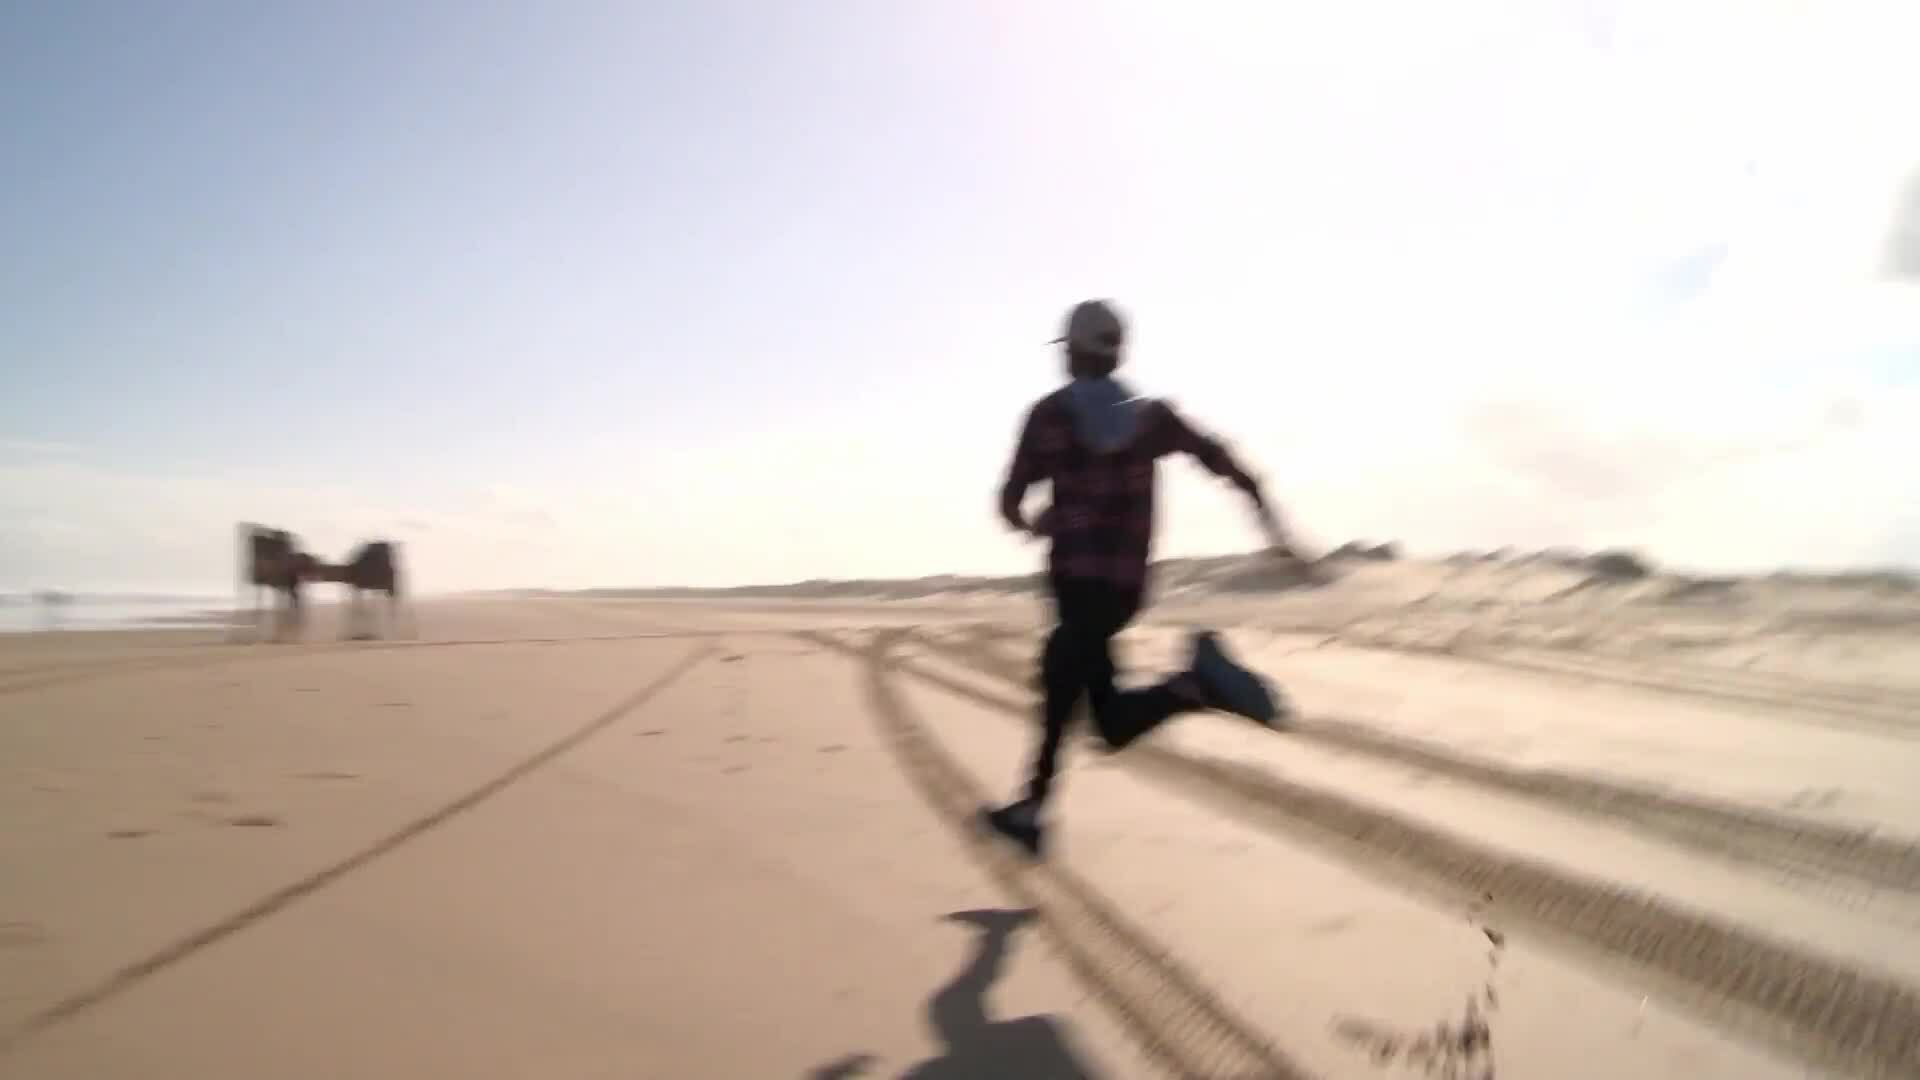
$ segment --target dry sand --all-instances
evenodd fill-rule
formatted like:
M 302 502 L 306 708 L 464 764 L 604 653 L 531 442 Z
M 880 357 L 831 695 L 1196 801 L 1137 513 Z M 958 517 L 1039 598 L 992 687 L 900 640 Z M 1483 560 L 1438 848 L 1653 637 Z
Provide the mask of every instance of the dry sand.
M 956 591 L 904 600 L 487 598 L 423 605 L 417 641 L 327 642 L 326 610 L 303 645 L 226 644 L 218 630 L 0 638 L 0 1075 L 8 1078 L 1138 1076 L 1776 1077 L 1920 1075 L 1920 690 L 1902 599 L 1852 602 L 1766 584 L 1707 612 L 1670 602 L 1671 582 L 1595 591 L 1556 570 L 1410 565 L 1368 567 L 1327 590 L 1247 597 L 1174 581 L 1153 617 L 1123 639 L 1129 662 L 1144 670 L 1173 660 L 1185 625 L 1212 623 L 1286 686 L 1302 718 L 1281 735 L 1211 714 L 1185 718 L 1125 755 L 1070 748 L 1052 859 L 1031 867 L 972 834 L 966 815 L 1016 787 L 1033 732 L 1030 670 L 1041 614 L 1031 597 Z

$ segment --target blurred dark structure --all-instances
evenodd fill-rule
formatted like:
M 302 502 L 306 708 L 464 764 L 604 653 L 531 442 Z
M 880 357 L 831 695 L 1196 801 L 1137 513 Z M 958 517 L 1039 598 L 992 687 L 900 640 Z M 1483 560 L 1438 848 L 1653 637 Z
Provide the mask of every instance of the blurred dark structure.
M 305 612 L 301 589 L 306 582 L 336 582 L 350 587 L 343 637 L 363 641 L 377 636 L 366 594 L 378 592 L 386 596 L 386 626 L 389 634 L 404 626 L 410 634 L 416 632 L 410 606 L 405 601 L 398 543 L 379 539 L 361 544 L 344 563 L 330 564 L 301 549 L 298 538 L 288 531 L 244 522 L 238 526 L 241 558 L 239 584 L 242 595 L 232 625 L 236 631 L 241 624 L 239 614 L 247 609 L 245 590 L 254 589 L 250 623 L 258 641 L 262 630 L 261 589 L 270 589 L 277 595 L 272 640 L 284 640 L 304 630 Z
M 229 630 L 229 639 L 235 637 L 241 626 L 241 613 L 251 611 L 249 625 L 256 641 L 263 634 L 263 590 L 271 590 L 275 597 L 272 639 L 280 640 L 299 631 L 305 621 L 301 599 L 302 561 L 312 559 L 299 551 L 297 538 L 288 531 L 244 522 L 237 525 L 239 554 L 238 601 Z M 247 603 L 249 587 L 252 591 L 252 604 Z
M 344 636 L 356 640 L 366 640 L 378 636 L 373 628 L 375 618 L 367 599 L 367 593 L 384 593 L 386 600 L 386 627 L 390 634 L 404 626 L 410 634 L 415 632 L 410 605 L 406 603 L 400 561 L 400 546 L 393 541 L 376 540 L 362 543 L 344 563 L 331 565 L 315 561 L 309 573 L 310 579 L 331 581 L 347 585 L 350 590 Z

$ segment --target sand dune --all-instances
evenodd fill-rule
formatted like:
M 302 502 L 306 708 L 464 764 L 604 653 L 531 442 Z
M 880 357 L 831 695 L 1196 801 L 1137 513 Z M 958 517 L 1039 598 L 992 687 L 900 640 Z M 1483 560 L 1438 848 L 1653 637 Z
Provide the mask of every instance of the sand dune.
M 8 636 L 0 656 L 0 1074 L 8 1077 L 789 1076 L 1903 1076 L 1920 1075 L 1920 687 L 1914 597 L 1895 579 L 1605 577 L 1569 558 L 1430 561 L 1357 557 L 1292 582 L 1242 559 L 1169 566 L 1160 607 L 1122 643 L 1138 671 L 1176 661 L 1187 625 L 1213 624 L 1285 685 L 1300 718 L 1278 735 L 1211 714 L 1187 718 L 1123 756 L 1070 753 L 1056 858 L 1034 867 L 977 838 L 968 815 L 1015 786 L 1033 735 L 1031 669 L 1042 611 L 1026 580 L 817 585 L 730 595 L 520 594 L 427 603 L 418 640 L 336 643 L 324 608 L 302 644 L 229 645 L 220 630 Z

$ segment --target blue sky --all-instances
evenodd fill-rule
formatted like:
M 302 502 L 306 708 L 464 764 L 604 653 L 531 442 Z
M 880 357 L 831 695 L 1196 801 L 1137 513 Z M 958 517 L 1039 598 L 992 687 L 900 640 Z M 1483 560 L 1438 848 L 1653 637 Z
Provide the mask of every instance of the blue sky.
M 1414 547 L 1630 543 L 1693 565 L 1920 561 L 1920 498 L 1909 462 L 1920 444 L 1920 284 L 1888 274 L 1902 187 L 1920 172 L 1920 74 L 1899 49 L 1920 31 L 1910 4 L 1712 3 L 1279 4 L 735 3 L 17 3 L 0 13 L 0 587 L 219 587 L 230 575 L 232 522 L 252 518 L 294 529 L 325 555 L 372 534 L 405 539 L 423 587 L 694 583 L 1022 569 L 1035 557 L 993 523 L 991 497 L 1020 410 L 1058 377 L 1046 340 L 1074 299 L 1113 295 L 1137 327 L 1130 375 L 1230 439 L 1263 470 L 1310 538 L 1397 537 Z M 1256 540 L 1233 497 L 1177 463 L 1167 468 L 1166 552 L 1237 550 Z

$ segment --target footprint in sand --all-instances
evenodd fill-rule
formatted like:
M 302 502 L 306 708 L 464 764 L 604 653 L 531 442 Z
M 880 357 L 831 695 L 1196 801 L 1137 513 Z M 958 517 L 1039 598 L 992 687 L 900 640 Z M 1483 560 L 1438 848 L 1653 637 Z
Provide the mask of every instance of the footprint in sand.
M 869 1054 L 857 1053 L 819 1067 L 807 1075 L 806 1080 L 854 1080 L 867 1074 L 879 1059 Z
M 1842 792 L 1836 788 L 1800 789 L 1786 801 L 1787 808 L 1797 810 L 1811 809 L 1818 810 L 1830 809 L 1842 798 Z
M 351 772 L 337 771 L 313 771 L 296 774 L 297 779 L 316 781 L 335 781 L 354 780 L 359 778 L 359 774 Z
M 0 921 L 0 949 L 25 948 L 44 945 L 51 941 L 51 935 L 39 924 L 28 921 Z
M 283 821 L 275 816 L 260 814 L 236 815 L 225 819 L 224 823 L 232 827 L 247 828 L 275 828 L 283 825 Z
M 652 737 L 664 735 L 666 733 L 665 729 L 649 729 L 637 733 L 635 737 Z
M 1320 920 L 1308 926 L 1306 931 L 1313 936 L 1325 936 L 1339 933 L 1349 929 L 1356 924 L 1356 916 L 1343 914 Z
M 1477 1000 L 1469 996 L 1462 1019 L 1455 1021 L 1441 1020 L 1425 1031 L 1401 1030 L 1361 1018 L 1346 1016 L 1335 1019 L 1334 1032 L 1338 1038 L 1366 1054 L 1378 1068 L 1403 1058 L 1407 1067 L 1420 1069 L 1423 1073 L 1472 1080 L 1493 1080 L 1492 1032 Z
M 845 745 L 836 743 L 819 747 L 817 752 L 821 754 L 834 754 L 844 752 L 848 749 Z

